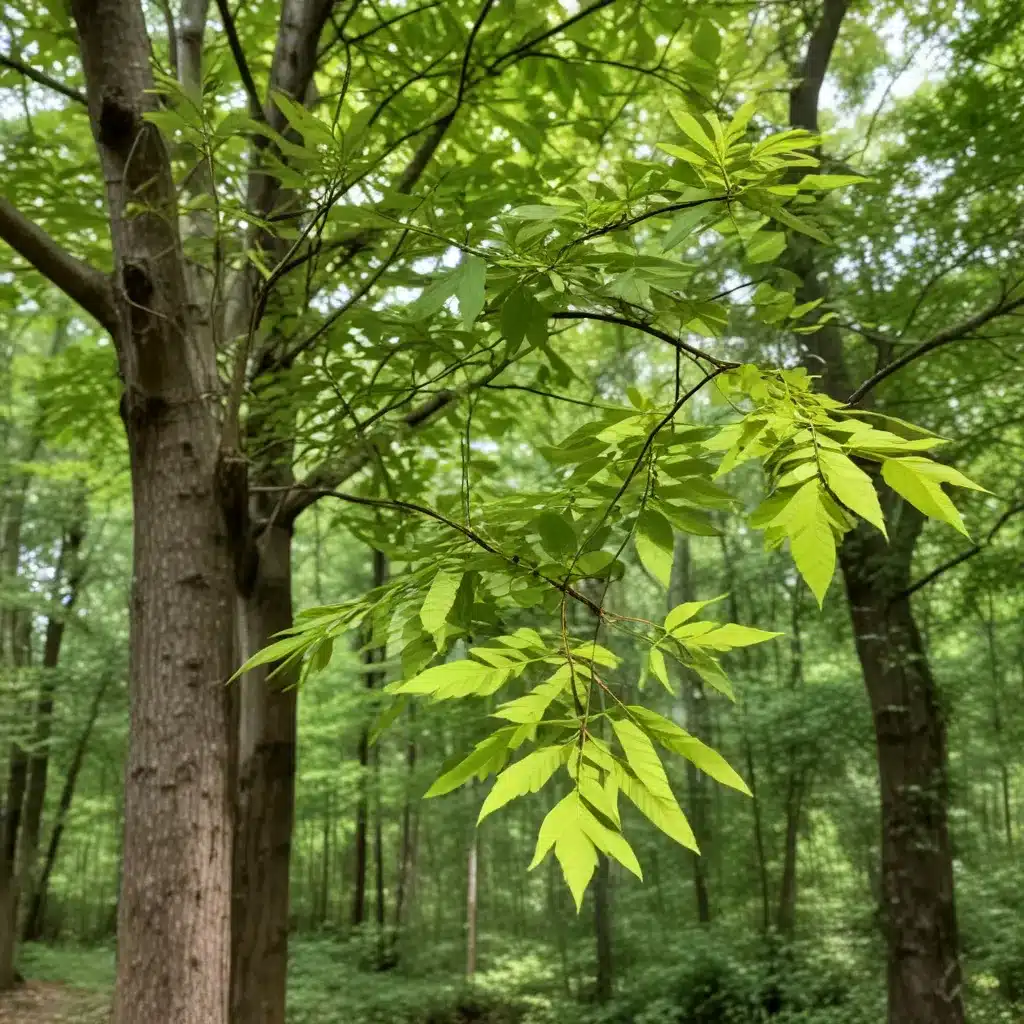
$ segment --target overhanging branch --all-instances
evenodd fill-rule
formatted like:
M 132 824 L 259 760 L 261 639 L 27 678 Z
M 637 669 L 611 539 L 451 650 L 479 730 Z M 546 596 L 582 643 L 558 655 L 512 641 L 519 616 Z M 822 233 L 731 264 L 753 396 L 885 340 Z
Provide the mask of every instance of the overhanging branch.
M 87 98 L 82 92 L 52 77 L 9 55 L 0 55 L 0 66 L 6 67 L 19 73 L 25 77 L 82 105 L 87 106 Z
M 0 196 L 0 238 L 5 242 L 46 278 L 97 320 L 111 334 L 117 334 L 118 321 L 111 282 L 107 275 L 70 254 L 44 231 L 27 218 L 10 202 Z
M 850 395 L 848 402 L 852 405 L 858 402 L 880 383 L 912 362 L 937 349 L 951 343 L 962 340 L 989 322 L 1014 312 L 1024 306 L 1024 295 L 1012 300 L 1004 293 L 997 301 L 975 315 L 937 333 L 885 366 L 866 381 Z
M 563 320 L 583 319 L 609 323 L 634 329 L 656 338 L 689 355 L 695 359 L 702 360 L 722 370 L 730 369 L 740 366 L 740 363 L 720 359 L 709 354 L 698 348 L 676 338 L 667 332 L 641 321 L 618 315 L 584 310 L 557 311 L 550 314 L 550 319 Z
M 1024 511 L 1024 502 L 1012 506 L 999 517 L 982 540 L 976 543 L 970 548 L 938 566 L 899 594 L 896 599 L 907 598 L 949 571 L 985 550 L 992 542 L 995 536 L 1010 519 Z

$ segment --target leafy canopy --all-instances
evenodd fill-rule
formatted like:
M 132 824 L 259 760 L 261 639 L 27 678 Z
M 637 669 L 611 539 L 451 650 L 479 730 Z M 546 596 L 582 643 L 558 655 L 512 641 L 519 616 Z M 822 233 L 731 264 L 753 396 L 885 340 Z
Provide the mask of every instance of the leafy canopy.
M 624 631 L 648 646 L 646 674 L 672 692 L 667 661 L 678 661 L 732 700 L 733 691 L 719 656 L 779 634 L 700 617 L 710 602 L 682 603 L 659 623 L 614 613 L 603 606 L 607 585 L 624 574 L 628 546 L 651 577 L 667 587 L 672 570 L 674 533 L 714 534 L 713 514 L 733 510 L 740 502 L 719 480 L 737 466 L 754 459 L 763 466 L 770 493 L 746 520 L 773 547 L 787 541 L 797 569 L 821 602 L 833 576 L 838 543 L 860 518 L 885 531 L 872 470 L 927 515 L 964 528 L 941 484 L 974 487 L 964 476 L 924 455 L 941 441 L 903 422 L 862 414 L 812 390 L 807 371 L 725 363 L 679 341 L 668 329 L 715 334 L 726 317 L 719 304 L 682 299 L 691 270 L 677 258 L 638 254 L 633 234 L 660 230 L 665 253 L 703 222 L 739 242 L 749 263 L 776 261 L 786 246 L 785 230 L 820 234 L 812 216 L 814 194 L 851 181 L 814 173 L 792 184 L 794 168 L 816 167 L 813 135 L 789 131 L 750 143 L 746 130 L 753 109 L 746 107 L 728 125 L 681 110 L 674 115 L 685 141 L 662 146 L 675 163 L 631 163 L 620 194 L 609 184 L 575 188 L 497 219 L 488 238 L 434 278 L 403 313 L 410 323 L 429 324 L 434 342 L 501 345 L 508 360 L 523 348 L 548 350 L 551 318 L 617 317 L 662 336 L 694 362 L 699 378 L 687 391 L 679 374 L 674 401 L 665 408 L 635 392 L 633 408 L 606 410 L 544 453 L 555 478 L 550 490 L 451 493 L 432 507 L 386 497 L 338 494 L 377 515 L 376 543 L 408 567 L 388 584 L 343 605 L 309 609 L 276 641 L 242 667 L 301 660 L 307 673 L 326 666 L 339 634 L 368 627 L 372 643 L 401 649 L 402 677 L 385 687 L 393 699 L 377 728 L 392 722 L 407 699 L 481 700 L 499 726 L 435 781 L 426 796 L 442 796 L 474 779 L 497 778 L 480 811 L 480 820 L 561 778 L 564 793 L 540 825 L 533 867 L 553 851 L 579 907 L 602 852 L 640 877 L 643 871 L 621 827 L 620 795 L 680 845 L 697 850 L 693 832 L 670 786 L 661 753 L 678 754 L 721 783 L 747 793 L 746 784 L 721 756 L 669 719 L 630 700 L 618 657 L 601 636 Z M 705 389 L 714 389 L 731 418 L 716 427 L 682 421 L 683 408 Z M 773 288 L 774 301 L 759 306 L 768 323 L 782 315 L 797 323 L 812 311 Z M 505 624 L 529 607 L 543 613 L 547 626 L 506 629 Z M 459 643 L 463 654 L 440 662 Z

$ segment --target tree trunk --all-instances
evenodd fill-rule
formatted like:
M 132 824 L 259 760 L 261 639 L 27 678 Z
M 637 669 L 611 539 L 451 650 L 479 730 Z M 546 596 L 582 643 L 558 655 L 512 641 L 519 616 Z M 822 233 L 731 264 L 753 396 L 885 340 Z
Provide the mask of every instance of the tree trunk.
M 396 944 L 400 936 L 406 917 L 407 892 L 411 887 L 414 864 L 415 824 L 412 805 L 412 788 L 415 772 L 417 753 L 415 727 L 414 706 L 410 705 L 408 711 L 408 727 L 409 731 L 406 748 L 406 785 L 403 799 L 400 846 L 394 913 L 394 923 Z
M 383 965 L 385 958 L 385 948 L 386 938 L 385 934 L 386 912 L 384 874 L 383 829 L 381 798 L 380 748 L 379 743 L 374 747 L 373 758 L 374 820 L 374 863 L 375 885 L 375 917 L 377 933 L 377 953 L 378 965 Z
M 354 883 L 351 921 L 353 927 L 358 928 L 365 922 L 366 900 L 366 884 L 368 860 L 369 799 L 370 721 L 364 721 L 360 731 L 357 754 L 358 758 L 360 786 L 356 813 Z M 384 661 L 387 655 L 384 650 L 368 646 L 364 656 L 367 668 L 365 685 L 368 692 L 372 691 L 381 679 L 380 674 L 369 669 L 374 663 Z M 374 549 L 372 563 L 373 587 L 381 586 L 386 582 L 388 569 L 386 556 L 381 552 Z M 372 644 L 373 637 L 367 634 L 365 641 L 367 645 Z
M 233 1024 L 284 1024 L 289 913 L 289 876 L 294 810 L 297 714 L 297 675 L 291 667 L 274 673 L 275 665 L 259 667 L 239 680 L 238 774 L 232 909 L 232 978 L 231 1011 Z M 251 591 L 242 602 L 243 634 L 248 655 L 267 644 L 274 634 L 292 625 L 291 528 L 277 523 L 265 531 L 258 548 L 258 567 Z
M 14 986 L 16 980 L 15 959 L 17 930 L 16 925 L 18 898 L 16 863 L 17 842 L 23 809 L 28 769 L 28 758 L 21 745 L 13 745 L 11 753 L 8 779 L 0 837 L 0 993 Z
M 787 938 L 792 938 L 795 932 L 797 897 L 797 872 L 799 837 L 802 805 L 805 794 L 806 772 L 801 770 L 792 756 L 789 771 L 785 807 L 785 830 L 783 854 L 783 867 L 781 877 L 777 918 L 777 926 L 780 933 Z
M 112 673 L 103 677 L 94 695 L 84 727 L 76 744 L 58 802 L 49 841 L 39 876 L 33 887 L 29 898 L 23 937 L 24 941 L 37 941 L 42 937 L 45 909 L 49 880 L 56 862 L 61 840 L 92 731 L 99 714 L 103 699 L 114 677 Z
M 888 950 L 888 1010 L 890 1024 L 963 1024 L 964 1015 L 948 819 L 947 749 L 945 723 L 922 642 L 905 591 L 910 582 L 910 556 L 921 518 L 905 505 L 901 513 L 917 523 L 892 535 L 891 550 L 882 537 L 859 528 L 842 547 L 841 559 L 860 658 L 871 705 L 877 742 L 882 809 L 882 894 Z
M 466 942 L 466 977 L 472 979 L 476 973 L 477 963 L 478 880 L 478 833 L 474 824 L 467 862 Z
M 118 924 L 119 944 L 114 1024 L 227 1024 L 230 948 L 231 795 L 229 791 L 229 699 L 225 682 L 232 672 L 233 566 L 219 483 L 219 434 L 213 406 L 218 390 L 215 355 L 207 333 L 195 330 L 190 318 L 175 190 L 165 143 L 143 115 L 155 108 L 148 39 L 140 0 L 72 0 L 87 89 L 90 119 L 107 187 L 114 265 L 110 325 L 124 383 L 122 406 L 130 453 L 134 515 L 134 574 L 131 610 L 130 727 L 126 770 L 124 853 Z
M 28 780 L 19 855 L 19 891 L 25 895 L 26 916 L 34 888 L 32 882 L 35 872 L 47 785 L 54 696 L 57 682 L 57 672 L 65 629 L 66 619 L 76 602 L 81 581 L 80 553 L 83 536 L 83 523 L 73 524 L 63 539 L 55 573 L 53 604 L 62 606 L 62 611 L 53 613 L 47 618 L 42 663 L 43 673 L 36 709 L 35 727 L 28 769 Z M 65 569 L 68 576 L 66 593 L 64 586 Z
M 781 934 L 789 940 L 795 934 L 798 881 L 798 852 L 802 810 L 815 754 L 804 737 L 798 736 L 787 743 L 788 764 L 785 805 L 785 829 L 782 870 L 777 918 L 777 926 Z M 791 618 L 790 629 L 790 669 L 789 688 L 792 700 L 804 681 L 801 613 L 803 593 L 798 583 L 790 593 Z M 790 721 L 790 736 L 799 729 L 799 722 Z M 790 710 L 798 717 L 801 713 L 799 704 L 793 703 Z
M 612 948 L 610 894 L 609 890 L 610 866 L 608 858 L 604 854 L 600 854 L 596 875 L 594 893 L 596 961 L 596 999 L 599 1004 L 605 1004 L 612 999 L 614 988 L 614 966 Z
M 698 923 L 709 924 L 712 917 L 707 861 L 712 841 L 709 799 L 707 778 L 688 760 L 686 766 L 689 818 L 702 855 L 692 856 L 695 905 Z M 711 741 L 708 699 L 701 680 L 693 672 L 680 667 L 676 673 L 682 685 L 682 702 L 687 731 L 707 744 Z M 676 537 L 672 574 L 669 591 L 669 608 L 696 599 L 688 537 L 679 533 Z
M 883 913 L 888 950 L 888 1017 L 890 1024 L 964 1024 L 958 930 L 954 902 L 952 856 L 948 831 L 947 760 L 945 725 L 926 655 L 906 592 L 921 516 L 887 491 L 883 496 L 891 543 L 864 523 L 846 537 L 839 554 L 860 659 L 875 725 L 881 797 Z M 822 0 L 820 19 L 809 36 L 806 53 L 790 95 L 790 126 L 817 133 L 820 93 L 850 0 Z M 824 371 L 825 390 L 834 398 L 844 402 L 851 391 L 841 330 L 833 320 L 812 335 L 815 374 Z M 801 280 L 797 302 L 828 298 L 828 279 L 817 261 L 818 253 L 812 242 L 793 238 L 792 268 Z
M 0 993 L 11 988 L 18 978 L 15 966 L 17 935 L 17 918 L 20 896 L 17 854 L 25 804 L 29 765 L 29 756 L 22 742 L 16 740 L 10 747 L 7 787 L 0 820 Z M 13 675 L 28 666 L 31 658 L 31 616 L 17 606 L 0 609 L 0 665 L 6 660 Z M 0 564 L 0 582 L 11 583 L 17 579 L 20 561 L 22 520 L 26 490 L 23 486 L 15 492 L 14 500 L 6 511 L 3 535 L 2 560 Z

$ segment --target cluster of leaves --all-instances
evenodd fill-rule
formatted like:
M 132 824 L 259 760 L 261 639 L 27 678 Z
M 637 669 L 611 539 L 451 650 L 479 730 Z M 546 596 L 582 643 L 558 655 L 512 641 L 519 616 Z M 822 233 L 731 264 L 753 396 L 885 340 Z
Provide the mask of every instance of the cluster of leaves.
M 724 453 L 717 476 L 748 460 L 759 459 L 764 465 L 773 490 L 748 518 L 751 527 L 764 530 L 768 547 L 777 547 L 787 540 L 796 566 L 821 604 L 835 571 L 837 545 L 861 518 L 886 533 L 885 521 L 873 478 L 862 466 L 879 468 L 885 483 L 926 516 L 946 523 L 966 535 L 966 530 L 957 509 L 942 488 L 943 483 L 983 491 L 958 470 L 920 454 L 941 445 L 944 441 L 903 420 L 851 409 L 826 396 L 810 391 L 811 380 L 803 371 L 787 371 L 770 378 L 749 365 L 718 384 L 726 395 L 749 399 L 754 409 L 741 421 L 726 426 L 707 445 Z M 872 424 L 869 420 L 882 421 L 890 430 Z
M 672 790 L 657 748 L 682 756 L 719 782 L 745 792 L 746 785 L 721 756 L 668 718 L 630 700 L 631 680 L 615 680 L 621 659 L 597 641 L 601 630 L 625 632 L 648 644 L 648 673 L 671 691 L 666 658 L 677 660 L 730 698 L 733 692 L 717 655 L 779 635 L 746 626 L 696 618 L 710 602 L 688 602 L 672 609 L 661 624 L 617 614 L 603 608 L 603 586 L 626 571 L 622 555 L 628 545 L 652 576 L 666 586 L 672 570 L 673 529 L 701 533 L 713 528 L 707 512 L 737 503 L 713 480 L 747 458 L 761 458 L 776 489 L 751 519 L 765 528 L 769 545 L 788 537 L 799 570 L 820 597 L 828 585 L 821 568 L 833 561 L 837 534 L 860 516 L 883 526 L 870 479 L 852 459 L 881 459 L 887 480 L 951 480 L 950 470 L 916 453 L 935 442 L 934 438 L 908 438 L 852 420 L 835 402 L 811 392 L 803 371 L 762 371 L 748 365 L 719 376 L 730 399 L 748 401 L 753 408 L 723 428 L 671 425 L 676 408 L 620 410 L 584 426 L 548 453 L 560 470 L 561 486 L 548 493 L 513 493 L 476 504 L 461 523 L 440 510 L 398 502 L 363 500 L 422 518 L 422 524 L 401 523 L 401 540 L 385 532 L 378 540 L 409 565 L 390 584 L 345 605 L 308 610 L 284 637 L 257 655 L 242 670 L 273 661 L 303 659 L 309 672 L 328 664 L 336 636 L 367 622 L 374 644 L 401 649 L 402 678 L 386 687 L 396 698 L 377 727 L 395 720 L 407 698 L 484 700 L 502 725 L 438 778 L 426 795 L 443 795 L 474 778 L 498 777 L 480 810 L 480 821 L 518 797 L 537 792 L 561 775 L 566 790 L 541 825 L 532 867 L 553 850 L 579 906 L 602 851 L 641 877 L 641 868 L 621 828 L 620 793 L 660 830 L 691 850 L 698 845 Z M 524 607 L 539 607 L 553 618 L 549 629 L 501 628 Z M 474 643 L 462 657 L 429 665 L 457 643 Z M 947 508 L 936 497 L 921 510 Z M 508 763 L 527 744 L 535 749 Z M 492 696 L 509 696 L 493 707 Z
M 680 755 L 723 784 L 746 792 L 746 785 L 721 756 L 669 719 L 632 701 L 615 652 L 600 642 L 603 633 L 626 632 L 648 646 L 645 673 L 672 691 L 666 658 L 675 660 L 732 700 L 732 689 L 718 656 L 778 635 L 742 625 L 696 618 L 709 602 L 679 604 L 660 623 L 613 613 L 603 606 L 606 587 L 626 571 L 626 549 L 665 588 L 672 573 L 674 533 L 715 534 L 714 518 L 740 502 L 716 480 L 746 460 L 761 460 L 772 491 L 749 521 L 774 546 L 788 539 L 797 568 L 821 601 L 834 572 L 836 544 L 860 517 L 885 530 L 873 482 L 858 463 L 879 462 L 884 479 L 929 515 L 963 527 L 940 484 L 968 482 L 922 454 L 938 441 L 902 423 L 877 428 L 811 388 L 804 370 L 767 370 L 728 363 L 678 340 L 679 331 L 716 337 L 728 321 L 728 306 L 718 298 L 688 298 L 695 270 L 669 252 L 701 229 L 738 241 L 747 264 L 764 265 L 780 257 L 789 231 L 824 238 L 812 208 L 817 194 L 858 179 L 801 173 L 816 166 L 816 136 L 796 130 L 761 138 L 749 128 L 755 108 L 747 104 L 726 126 L 712 113 L 673 112 L 681 139 L 661 147 L 674 160 L 629 161 L 620 174 L 498 216 L 476 244 L 453 243 L 462 253 L 457 265 L 431 278 L 411 306 L 388 313 L 388 329 L 428 337 L 433 351 L 495 351 L 498 371 L 531 350 L 542 354 L 559 373 L 572 374 L 554 350 L 548 326 L 552 317 L 609 319 L 646 330 L 693 360 L 701 376 L 688 391 L 677 369 L 674 400 L 667 407 L 631 390 L 632 408 L 607 410 L 543 453 L 553 466 L 553 487 L 532 493 L 490 481 L 443 496 L 434 508 L 386 496 L 338 495 L 376 512 L 373 542 L 406 570 L 362 599 L 307 611 L 290 631 L 243 666 L 302 660 L 309 672 L 328 664 L 336 636 L 359 627 L 375 646 L 401 650 L 402 676 L 386 688 L 396 698 L 377 728 L 396 718 L 406 698 L 481 699 L 501 725 L 437 779 L 427 795 L 444 795 L 474 778 L 498 777 L 480 811 L 481 821 L 514 799 L 565 778 L 564 792 L 541 824 L 533 867 L 554 851 L 578 906 L 603 852 L 640 877 L 641 867 L 621 828 L 620 793 L 665 834 L 695 851 L 695 837 L 672 791 L 658 748 Z M 782 274 L 755 295 L 754 311 L 765 323 L 800 322 L 817 304 L 797 306 Z M 676 423 L 683 406 L 712 382 L 735 417 L 723 427 Z M 522 609 L 536 609 L 549 624 L 539 629 L 513 626 Z M 667 223 L 659 256 L 645 254 L 653 225 Z M 411 214 L 401 223 L 404 231 L 433 237 Z M 317 135 L 293 110 L 294 128 L 309 137 Z M 460 643 L 463 656 L 431 665 Z M 401 525 L 386 522 L 385 510 L 401 513 Z

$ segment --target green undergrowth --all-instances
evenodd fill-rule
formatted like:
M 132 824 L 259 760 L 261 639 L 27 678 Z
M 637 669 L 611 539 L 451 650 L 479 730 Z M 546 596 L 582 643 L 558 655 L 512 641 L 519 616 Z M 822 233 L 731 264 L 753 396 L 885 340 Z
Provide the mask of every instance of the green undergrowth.
M 574 944 L 564 959 L 540 947 L 482 937 L 481 967 L 471 987 L 456 969 L 462 951 L 454 945 L 431 943 L 431 957 L 422 953 L 386 970 L 376 970 L 366 944 L 329 938 L 294 937 L 289 988 L 288 1024 L 883 1024 L 885 1017 L 883 981 L 877 969 L 881 951 L 872 943 L 799 943 L 789 947 L 712 930 L 701 932 L 681 930 L 675 939 L 660 944 L 658 959 L 619 965 L 615 997 L 603 1006 L 595 1003 L 591 951 Z M 113 985 L 114 955 L 113 947 L 29 946 L 22 951 L 21 969 L 29 980 L 61 983 L 75 989 L 109 993 Z M 982 972 L 971 975 L 969 988 L 972 1019 L 980 1024 L 1012 1024 L 1021 1010 L 1000 996 L 994 979 Z

